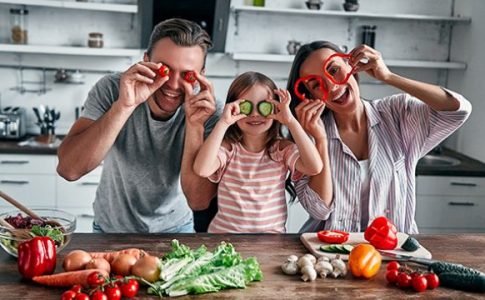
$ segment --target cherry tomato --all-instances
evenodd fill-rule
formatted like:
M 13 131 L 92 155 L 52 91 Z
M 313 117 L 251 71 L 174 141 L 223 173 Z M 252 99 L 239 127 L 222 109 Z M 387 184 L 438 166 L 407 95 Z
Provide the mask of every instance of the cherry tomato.
M 133 279 L 129 279 L 127 282 L 122 284 L 121 287 L 122 296 L 130 298 L 135 297 L 139 289 L 139 282 Z
M 405 288 L 410 286 L 412 281 L 412 279 L 410 275 L 404 272 L 402 272 L 398 274 L 397 281 L 397 285 L 400 287 Z
M 115 281 L 114 284 L 119 287 L 122 285 L 125 280 L 124 281 L 124 276 L 119 275 L 115 275 L 114 277 Z
M 387 264 L 387 268 L 388 272 L 390 270 L 399 270 L 400 266 L 400 264 L 396 261 L 392 261 Z
M 412 280 L 412 286 L 414 290 L 418 292 L 422 292 L 426 290 L 427 288 L 427 280 L 425 276 L 423 275 L 416 275 Z
M 192 71 L 187 71 L 189 72 L 185 72 L 184 76 L 184 80 L 189 83 L 194 83 L 196 81 L 196 77 L 194 72 Z
M 105 281 L 105 279 L 103 275 L 99 272 L 95 271 L 95 272 L 90 273 L 87 278 L 87 283 L 92 287 L 94 287 L 102 285 Z
M 74 293 L 78 294 L 82 292 L 82 286 L 78 284 L 73 286 L 72 287 L 70 290 L 76 292 Z
M 105 293 L 108 299 L 109 300 L 120 300 L 122 296 L 122 293 L 120 288 L 116 285 L 112 286 L 110 285 L 105 288 Z
M 386 278 L 389 283 L 396 283 L 399 273 L 400 272 L 396 269 L 392 270 L 388 270 L 386 273 Z
M 62 300 L 74 300 L 76 297 L 77 293 L 75 291 L 69 290 L 67 291 L 66 291 L 62 294 L 61 299 Z
M 426 275 L 426 277 L 428 285 L 428 289 L 432 289 L 437 288 L 440 284 L 439 278 L 436 274 L 432 273 L 430 273 Z
M 83 293 L 80 293 L 76 295 L 74 299 L 77 300 L 90 300 L 89 296 L 87 294 Z
M 166 65 L 162 65 L 158 70 L 159 75 L 162 77 L 168 76 L 170 74 L 170 70 Z
M 108 298 L 106 294 L 101 291 L 97 291 L 92 294 L 90 299 L 93 300 L 108 300 Z

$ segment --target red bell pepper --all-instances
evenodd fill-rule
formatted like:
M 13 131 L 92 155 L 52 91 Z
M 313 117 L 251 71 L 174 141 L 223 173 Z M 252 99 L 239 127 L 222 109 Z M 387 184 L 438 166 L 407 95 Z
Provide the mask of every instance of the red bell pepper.
M 392 250 L 396 248 L 398 243 L 397 232 L 395 225 L 390 222 L 386 217 L 381 216 L 375 219 L 365 231 L 364 238 L 372 245 L 378 249 L 387 250 Z
M 30 240 L 20 243 L 18 247 L 18 269 L 23 277 L 30 279 L 36 276 L 51 274 L 55 271 L 56 263 L 56 249 L 55 242 L 49 237 L 35 237 Z
M 307 95 L 301 93 L 299 89 L 302 84 L 306 84 L 309 80 L 314 80 L 318 81 L 320 92 L 321 90 L 322 96 L 322 101 L 326 101 L 328 98 L 328 92 L 324 85 L 323 79 L 319 76 L 315 75 L 307 75 L 309 76 L 302 77 L 297 80 L 293 86 L 295 95 L 302 101 L 306 99 Z
M 331 244 L 341 244 L 347 241 L 349 237 L 349 233 L 347 232 L 336 230 L 325 230 L 317 232 L 317 236 L 320 241 Z
M 327 66 L 331 61 L 334 57 L 340 57 L 348 59 L 352 56 L 351 55 L 343 53 L 335 53 L 327 58 L 324 63 L 323 66 L 323 71 L 326 77 L 334 84 L 339 85 L 346 84 L 348 81 L 350 77 L 354 72 L 355 70 L 355 66 L 353 67 L 352 68 L 350 72 L 344 77 L 342 81 L 338 81 L 328 72 L 327 67 Z

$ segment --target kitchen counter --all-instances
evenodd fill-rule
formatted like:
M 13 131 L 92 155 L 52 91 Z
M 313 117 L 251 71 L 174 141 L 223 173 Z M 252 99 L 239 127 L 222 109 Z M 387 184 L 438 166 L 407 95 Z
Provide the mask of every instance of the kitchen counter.
M 58 256 L 57 265 L 57 272 L 61 271 L 62 259 L 72 249 L 82 249 L 90 251 L 116 250 L 135 246 L 143 249 L 154 255 L 160 255 L 170 250 L 170 241 L 175 238 L 193 248 L 204 244 L 211 249 L 221 241 L 231 242 L 243 257 L 256 256 L 264 275 L 263 281 L 250 283 L 246 289 L 236 289 L 201 295 L 183 297 L 198 299 L 224 299 L 228 298 L 247 299 L 337 299 L 406 299 L 410 297 L 426 299 L 435 298 L 458 299 L 483 299 L 483 294 L 469 293 L 443 288 L 417 293 L 411 290 L 403 290 L 387 285 L 385 278 L 385 267 L 384 263 L 378 275 L 370 280 L 355 279 L 349 273 L 345 279 L 318 279 L 313 282 L 302 282 L 298 275 L 292 276 L 282 274 L 280 267 L 288 255 L 294 254 L 299 256 L 308 252 L 299 239 L 299 235 L 237 235 L 179 234 L 145 235 L 139 234 L 74 234 L 72 241 Z M 419 235 L 415 237 L 433 254 L 433 258 L 460 263 L 485 271 L 485 234 L 462 234 L 458 235 Z M 2 250 L 0 254 L 0 287 L 2 299 L 58 299 L 67 288 L 50 288 L 23 281 L 17 271 L 16 261 Z M 157 299 L 156 297 L 146 295 L 146 288 L 142 287 L 137 299 Z
M 455 151 L 447 148 L 443 148 L 442 155 L 458 159 L 462 162 L 455 166 L 425 166 L 418 164 L 416 170 L 416 176 L 456 176 L 479 177 L 485 177 L 485 163 L 482 162 Z
M 21 154 L 44 155 L 57 155 L 57 147 L 41 146 L 31 146 L 27 145 L 23 146 L 19 145 L 19 143 L 27 140 L 34 137 L 29 136 L 28 137 L 21 140 L 22 141 L 16 140 L 0 140 L 0 154 Z

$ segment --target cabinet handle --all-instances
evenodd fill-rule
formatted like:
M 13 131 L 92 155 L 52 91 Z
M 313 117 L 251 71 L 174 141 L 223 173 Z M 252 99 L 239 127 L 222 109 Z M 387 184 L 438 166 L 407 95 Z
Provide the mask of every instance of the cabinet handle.
M 96 186 L 100 184 L 97 182 L 83 182 L 79 184 L 82 186 Z
M 474 187 L 478 186 L 479 185 L 475 183 L 471 183 L 455 182 L 451 182 L 450 185 L 455 186 L 459 186 Z
M 9 180 L 1 180 L 0 183 L 3 184 L 15 184 L 20 185 L 29 184 L 29 181 L 25 181 Z
M 88 214 L 79 214 L 81 215 L 77 215 L 77 217 L 82 218 L 94 218 L 94 215 Z
M 27 164 L 30 162 L 27 160 L 2 160 L 1 162 L 0 160 L 0 164 L 17 164 L 15 165 L 23 164 Z
M 476 203 L 470 202 L 452 202 L 454 201 L 447 203 L 451 206 L 474 206 L 475 204 Z

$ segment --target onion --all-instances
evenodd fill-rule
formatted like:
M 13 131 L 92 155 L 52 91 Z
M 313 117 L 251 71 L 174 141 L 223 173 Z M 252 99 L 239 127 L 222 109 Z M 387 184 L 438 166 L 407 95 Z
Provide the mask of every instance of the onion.
M 139 259 L 131 269 L 131 274 L 137 276 L 141 277 L 149 282 L 154 282 L 159 280 L 160 273 L 159 264 L 159 260 L 156 256 L 146 255 Z
M 130 275 L 130 271 L 132 266 L 137 262 L 137 258 L 135 256 L 128 254 L 120 254 L 115 258 L 111 264 L 111 268 L 113 272 L 114 273 L 118 275 L 126 276 Z
M 106 259 L 102 258 L 94 258 L 86 265 L 85 269 L 100 269 L 104 270 L 109 274 L 111 270 L 110 264 L 109 263 Z
M 81 250 L 74 250 L 70 252 L 69 252 L 64 259 L 63 264 L 63 269 L 66 271 L 75 271 L 84 269 L 86 265 L 90 262 L 92 258 L 88 252 Z

